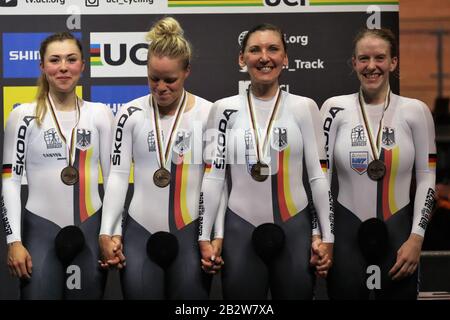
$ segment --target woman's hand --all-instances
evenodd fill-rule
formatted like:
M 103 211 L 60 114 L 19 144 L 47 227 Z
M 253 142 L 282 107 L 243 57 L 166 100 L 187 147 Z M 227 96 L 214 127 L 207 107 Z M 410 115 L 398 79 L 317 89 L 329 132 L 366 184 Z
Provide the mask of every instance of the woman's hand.
M 201 260 L 202 268 L 206 273 L 211 274 L 216 274 L 220 269 L 223 264 L 223 261 L 221 257 L 222 239 L 214 239 L 212 242 L 208 241 L 199 241 L 199 245 L 200 251 L 202 258 Z
M 101 260 L 99 260 L 100 267 L 104 269 L 111 267 L 116 267 L 121 270 L 126 264 L 126 259 L 122 251 L 123 247 L 122 245 L 121 236 L 100 235 L 99 240 L 99 244 L 101 255 Z
M 419 235 L 412 233 L 408 239 L 408 240 L 404 242 L 397 252 L 397 258 L 396 262 L 389 272 L 389 276 L 391 276 L 392 280 L 400 280 L 406 277 L 410 276 L 416 271 L 418 264 L 420 260 L 420 255 L 423 241 L 423 237 Z
M 217 271 L 221 269 L 222 265 L 224 265 L 224 263 L 223 259 L 221 255 L 222 251 L 223 239 L 221 238 L 216 238 L 211 242 L 213 249 L 214 264 L 213 269 Z
M 17 241 L 9 244 L 8 249 L 7 263 L 9 268 L 10 274 L 19 278 L 27 279 L 31 279 L 32 269 L 32 259 L 27 249 L 23 246 L 21 241 Z
M 331 268 L 333 260 L 333 243 L 323 243 L 319 235 L 315 235 L 312 237 L 311 250 L 311 255 L 310 264 L 316 267 L 316 272 L 315 272 L 318 277 L 327 278 L 328 270 Z

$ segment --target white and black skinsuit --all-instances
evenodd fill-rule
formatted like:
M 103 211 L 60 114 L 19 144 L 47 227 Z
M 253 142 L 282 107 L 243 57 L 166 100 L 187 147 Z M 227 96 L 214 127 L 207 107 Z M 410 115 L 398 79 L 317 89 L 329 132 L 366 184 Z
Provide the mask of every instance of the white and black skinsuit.
M 80 105 L 80 118 L 74 136 L 76 140 L 73 150 L 74 167 L 79 170 L 79 181 L 73 186 L 65 185 L 61 179 L 61 171 L 68 165 L 66 144 L 58 132 L 58 128 L 49 109 L 41 126 L 37 125 L 35 118 L 36 103 L 20 105 L 11 112 L 6 127 L 4 139 L 2 192 L 5 213 L 4 218 L 8 243 L 21 240 L 31 256 L 33 265 L 31 280 L 22 280 L 21 295 L 22 299 L 100 299 L 103 295 L 105 272 L 100 271 L 98 265 L 99 250 L 98 245 L 98 234 L 100 227 L 102 203 L 98 191 L 99 163 L 102 171 L 104 184 L 106 184 L 110 167 L 110 148 L 113 118 L 111 110 L 104 104 L 82 101 Z M 64 226 L 76 225 L 83 231 L 86 242 L 85 247 L 71 263 L 81 269 L 81 289 L 68 289 L 66 285 L 66 272 L 56 255 L 54 247 L 55 236 Z M 56 111 L 60 123 L 62 132 L 70 145 L 72 127 L 76 124 L 76 111 L 64 112 Z M 21 199 L 21 180 L 25 172 L 28 183 L 28 196 L 23 216 L 23 229 L 20 223 L 22 218 Z
M 376 290 L 377 296 L 383 299 L 414 299 L 417 295 L 418 270 L 412 276 L 400 281 L 391 281 L 387 274 L 395 263 L 397 251 L 413 232 L 423 237 L 430 216 L 434 201 L 436 154 L 434 126 L 431 114 L 427 106 L 422 101 L 403 97 L 390 93 L 384 113 L 385 104 L 364 106 L 374 140 L 381 124 L 381 149 L 378 156 L 386 165 L 386 173 L 380 181 L 371 180 L 367 173 L 368 165 L 373 159 L 368 133 L 364 122 L 357 93 L 329 98 L 322 107 L 321 111 L 325 136 L 329 168 L 328 172 L 331 183 L 332 168 L 336 168 L 339 190 L 335 207 L 335 221 L 336 239 L 334 251 L 335 261 L 328 277 L 329 297 L 336 299 L 367 299 L 369 294 L 366 284 L 366 272 L 367 264 L 360 251 L 357 241 L 357 234 L 360 224 L 370 218 L 377 218 L 386 222 L 389 235 L 389 247 L 387 255 L 380 264 L 382 277 L 381 290 Z M 410 200 L 410 186 L 414 174 L 416 187 L 414 202 Z
M 160 167 L 157 149 L 157 137 L 153 121 L 154 113 L 150 103 L 151 95 L 146 95 L 123 105 L 116 116 L 112 153 L 112 162 L 109 184 L 105 194 L 101 234 L 112 235 L 123 235 L 124 253 L 127 259 L 126 266 L 121 273 L 121 282 L 125 299 L 208 299 L 211 277 L 202 271 L 200 261 L 201 259 L 197 243 L 198 225 L 198 206 L 202 179 L 205 169 L 203 158 L 204 142 L 203 136 L 211 106 L 211 103 L 200 97 L 194 96 L 194 105 L 182 114 L 178 129 L 173 134 L 171 149 L 168 154 L 166 169 L 171 172 L 170 185 L 160 188 L 154 184 L 153 175 Z M 147 256 L 146 246 L 148 238 L 158 231 L 171 232 L 178 240 L 179 249 L 177 256 L 166 271 Z M 121 220 L 132 162 L 134 162 L 134 192 L 122 230 Z M 165 151 L 171 125 L 174 121 L 175 115 L 161 117 L 161 129 Z M 222 237 L 221 227 L 216 225 L 217 237 Z M 218 215 L 223 216 L 223 208 Z
M 252 96 L 258 128 L 260 132 L 260 141 L 264 141 L 265 130 L 270 135 L 264 155 L 259 160 L 269 165 L 270 173 L 268 179 L 262 182 L 255 181 L 250 174 L 252 165 L 256 163 L 258 159 L 246 94 L 237 95 L 219 100 L 213 106 L 212 116 L 208 126 L 216 131 L 211 150 L 216 155 L 210 170 L 203 179 L 202 192 L 203 204 L 200 240 L 208 240 L 219 203 L 218 196 L 222 191 L 227 175 L 230 192 L 225 220 L 223 252 L 224 262 L 222 277 L 224 299 L 266 299 L 269 286 L 273 299 L 313 299 L 314 273 L 309 263 L 310 258 L 312 227 L 312 218 L 308 208 L 308 199 L 303 183 L 303 161 L 305 164 L 324 242 L 333 242 L 332 209 L 328 184 L 322 167 L 325 163 L 325 155 L 323 134 L 321 130 L 319 109 L 313 100 L 281 91 L 281 99 L 270 130 L 266 130 L 275 106 L 277 95 L 269 100 L 262 100 Z M 256 227 L 264 223 L 275 223 L 283 229 L 286 238 L 284 247 L 269 268 L 252 248 L 252 234 Z M 320 229 L 315 226 L 315 234 Z

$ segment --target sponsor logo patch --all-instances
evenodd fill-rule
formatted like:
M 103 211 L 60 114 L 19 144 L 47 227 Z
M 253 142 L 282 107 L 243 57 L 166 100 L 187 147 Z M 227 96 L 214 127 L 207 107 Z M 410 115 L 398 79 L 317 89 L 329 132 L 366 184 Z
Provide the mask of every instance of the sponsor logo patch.
M 156 146 L 155 139 L 155 135 L 153 130 L 151 130 L 148 134 L 147 143 L 148 141 L 149 152 L 156 152 Z
M 350 152 L 350 160 L 351 168 L 359 174 L 361 175 L 367 171 L 368 163 L 368 152 L 364 151 L 365 152 Z
M 249 129 L 245 131 L 244 137 L 245 139 L 245 159 L 247 166 L 247 170 L 250 175 L 251 173 L 251 166 L 257 162 L 256 151 L 254 148 L 253 140 L 251 130 Z
M 359 125 L 357 126 L 351 130 L 351 134 L 352 146 L 366 146 L 367 142 L 367 138 L 366 138 L 364 129 L 362 125 Z
M 44 132 L 44 139 L 48 150 L 49 149 L 54 149 L 61 148 L 62 146 L 62 142 L 55 128 L 50 128 L 50 129 Z

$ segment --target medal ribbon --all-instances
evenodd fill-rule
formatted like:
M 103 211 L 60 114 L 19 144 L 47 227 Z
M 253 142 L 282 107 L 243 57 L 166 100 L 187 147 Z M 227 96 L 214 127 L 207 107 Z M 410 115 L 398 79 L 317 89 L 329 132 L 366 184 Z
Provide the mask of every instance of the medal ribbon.
M 262 151 L 260 147 L 259 133 L 257 129 L 257 124 L 256 115 L 253 107 L 250 86 L 247 90 L 247 97 L 249 113 L 254 137 L 257 151 L 257 160 L 259 163 L 264 155 L 265 155 L 270 135 L 270 131 L 271 131 L 274 120 L 280 105 L 281 95 L 281 91 L 278 87 L 276 101 L 271 113 L 268 124 L 266 128 L 265 133 L 262 149 Z
M 376 144 L 375 145 L 371 127 L 365 111 L 365 105 L 362 91 L 361 87 L 358 96 L 359 104 L 360 108 L 363 118 L 364 126 L 368 135 L 372 153 L 374 160 L 378 160 L 381 149 L 381 143 L 383 120 L 385 112 L 388 108 L 390 103 L 390 88 L 388 85 L 388 88 L 384 103 L 383 112 L 379 124 L 376 140 Z
M 163 150 L 163 144 L 160 123 L 159 113 L 159 109 L 157 103 L 153 99 L 153 95 L 151 95 L 150 100 L 150 104 L 153 111 L 153 125 L 155 129 L 156 133 L 156 140 L 159 163 L 161 168 L 163 168 L 167 165 L 167 161 L 169 157 L 169 152 L 173 143 L 173 133 L 176 132 L 181 121 L 181 119 L 187 104 L 187 97 L 186 91 L 183 90 L 183 95 L 178 105 L 174 120 L 171 126 L 169 138 L 164 153 Z
M 75 102 L 77 115 L 77 119 L 75 125 L 71 131 L 71 135 L 70 144 L 67 143 L 67 140 L 62 130 L 58 120 L 56 112 L 55 105 L 52 98 L 50 94 L 48 94 L 48 102 L 47 107 L 50 106 L 50 113 L 58 134 L 65 144 L 66 146 L 66 157 L 68 160 L 68 166 L 73 166 L 73 158 L 74 158 L 73 154 L 75 142 L 75 130 L 79 123 L 80 117 L 80 109 L 77 95 L 75 98 Z

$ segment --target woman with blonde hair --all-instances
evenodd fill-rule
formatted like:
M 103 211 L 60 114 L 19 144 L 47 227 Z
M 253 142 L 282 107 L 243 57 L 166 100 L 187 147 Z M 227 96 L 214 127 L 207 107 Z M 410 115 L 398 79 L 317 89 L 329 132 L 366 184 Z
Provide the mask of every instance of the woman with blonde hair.
M 148 34 L 149 43 L 147 70 L 151 93 L 125 104 L 117 114 L 112 152 L 112 164 L 110 180 L 105 196 L 105 208 L 99 240 L 103 251 L 102 265 L 106 267 L 116 265 L 121 269 L 122 288 L 125 299 L 208 299 L 211 277 L 201 270 L 199 253 L 196 238 L 199 225 L 198 214 L 201 183 L 204 171 L 202 137 L 211 103 L 185 90 L 184 83 L 191 71 L 191 46 L 184 37 L 182 28 L 174 18 L 166 17 L 155 23 Z M 128 180 L 132 161 L 134 161 L 134 192 L 128 212 L 122 229 L 121 222 L 122 212 L 128 188 Z M 221 236 L 219 229 L 216 238 Z

